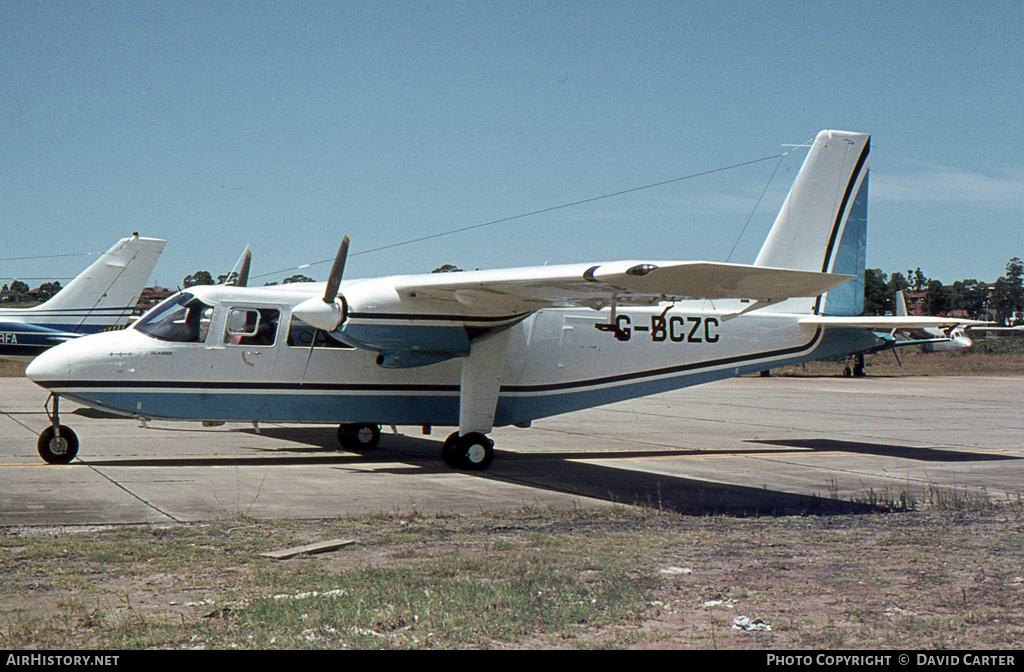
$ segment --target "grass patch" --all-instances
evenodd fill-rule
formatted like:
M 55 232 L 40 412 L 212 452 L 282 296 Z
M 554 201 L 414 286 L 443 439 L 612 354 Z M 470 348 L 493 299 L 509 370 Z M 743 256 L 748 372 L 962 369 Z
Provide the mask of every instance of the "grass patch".
M 469 516 L 379 516 L 323 521 L 258 521 L 234 519 L 174 527 L 123 526 L 79 531 L 8 528 L 0 532 L 0 648 L 219 648 L 576 648 L 580 647 L 829 648 L 969 646 L 989 649 L 1011 646 L 1021 638 L 1024 551 L 1020 542 L 1024 507 L 961 491 L 950 493 L 935 490 L 921 499 L 921 510 L 884 514 L 772 517 L 687 516 L 641 509 L 560 512 L 534 508 Z M 329 553 L 273 562 L 258 553 L 329 538 L 353 538 L 357 543 Z M 731 627 L 737 615 L 770 623 L 771 631 L 741 631 Z

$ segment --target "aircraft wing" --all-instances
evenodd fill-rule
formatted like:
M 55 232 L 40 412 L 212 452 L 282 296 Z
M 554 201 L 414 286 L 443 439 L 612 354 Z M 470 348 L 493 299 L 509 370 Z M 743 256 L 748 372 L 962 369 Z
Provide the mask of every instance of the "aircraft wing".
M 849 275 L 831 274 L 712 262 L 656 262 L 621 261 L 612 263 L 566 265 L 409 276 L 394 279 L 394 288 L 402 298 L 430 298 L 438 300 L 454 300 L 477 307 L 504 310 L 514 306 L 533 305 L 534 309 L 547 306 L 579 305 L 597 308 L 609 305 L 614 297 L 619 304 L 650 304 L 665 300 L 704 299 L 747 299 L 769 303 L 796 297 L 815 297 L 853 278 Z
M 1024 325 L 1020 325 L 1007 327 L 995 326 L 972 326 L 974 325 L 968 327 L 969 330 L 973 331 L 1020 332 L 1024 332 Z M 982 323 L 986 325 L 991 323 Z

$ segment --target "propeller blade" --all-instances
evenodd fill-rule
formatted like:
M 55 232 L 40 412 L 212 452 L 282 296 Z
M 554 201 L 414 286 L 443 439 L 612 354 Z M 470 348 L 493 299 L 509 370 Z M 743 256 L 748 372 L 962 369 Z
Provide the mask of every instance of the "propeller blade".
M 895 346 L 892 346 L 892 351 L 897 362 L 900 367 L 901 369 L 902 367 L 902 363 L 898 355 L 898 354 L 897 350 Z
M 241 268 L 234 282 L 234 286 L 239 287 L 246 287 L 248 280 L 252 254 L 247 248 L 244 255 Z
M 333 303 L 336 299 L 343 274 L 348 252 L 349 242 L 349 237 L 345 235 L 342 241 L 330 272 L 325 292 L 323 299 L 324 303 Z
M 343 274 L 349 247 L 349 239 L 346 234 L 343 239 L 331 269 L 324 295 L 321 299 L 314 297 L 304 301 L 293 308 L 292 315 L 317 329 L 329 332 L 338 328 L 345 318 L 345 310 L 344 299 L 338 300 L 338 292 Z

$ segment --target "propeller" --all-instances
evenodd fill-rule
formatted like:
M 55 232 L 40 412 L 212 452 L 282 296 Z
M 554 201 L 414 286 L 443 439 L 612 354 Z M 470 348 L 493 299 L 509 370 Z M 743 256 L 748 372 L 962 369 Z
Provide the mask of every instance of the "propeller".
M 332 266 L 323 298 L 314 297 L 304 301 L 293 308 L 292 315 L 313 327 L 327 331 L 335 331 L 345 319 L 347 310 L 344 298 L 338 295 L 338 290 L 341 282 L 348 253 L 349 241 L 348 236 L 344 236 Z
M 324 297 L 323 299 L 324 303 L 333 303 L 336 298 L 345 267 L 349 245 L 349 239 L 346 234 L 343 238 L 337 254 L 333 263 L 328 279 Z
M 306 362 L 300 382 L 303 385 L 318 334 L 320 330 L 333 331 L 344 321 L 346 312 L 344 297 L 339 300 L 338 291 L 343 275 L 349 247 L 349 239 L 346 234 L 343 238 L 329 274 L 323 299 L 310 298 L 293 308 L 292 315 L 314 327 Z
M 251 262 L 252 254 L 247 248 L 243 256 L 242 264 L 240 270 L 233 283 L 235 287 L 246 287 L 247 285 Z

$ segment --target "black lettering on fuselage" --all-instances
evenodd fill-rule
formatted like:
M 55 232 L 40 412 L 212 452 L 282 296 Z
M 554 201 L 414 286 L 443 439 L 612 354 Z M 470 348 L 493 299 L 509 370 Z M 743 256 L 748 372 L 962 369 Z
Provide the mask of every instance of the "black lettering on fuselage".
M 718 342 L 719 338 L 717 331 L 712 334 L 710 330 L 711 326 L 718 327 L 719 323 L 718 319 L 713 317 L 704 318 L 704 337 L 706 342 L 710 343 L 714 343 Z
M 692 343 L 697 343 L 702 342 L 701 336 L 694 336 L 702 321 L 700 317 L 688 317 L 687 321 L 693 325 L 691 328 L 687 337 L 687 342 Z
M 651 339 L 655 342 L 660 342 L 665 340 L 667 336 L 666 323 L 664 316 L 652 315 L 651 318 Z
M 675 315 L 669 318 L 669 337 L 674 342 L 681 342 L 684 340 L 685 336 L 684 318 L 677 315 Z
M 718 343 L 720 339 L 720 322 L 718 318 L 674 315 L 668 317 L 664 314 L 650 316 L 650 326 L 642 324 L 633 325 L 629 316 L 624 314 L 617 315 L 613 327 L 606 323 L 595 323 L 596 327 L 604 331 L 613 331 L 617 339 L 624 342 L 631 340 L 632 333 L 650 333 L 651 341 L 656 343 L 670 341 L 676 343 Z

